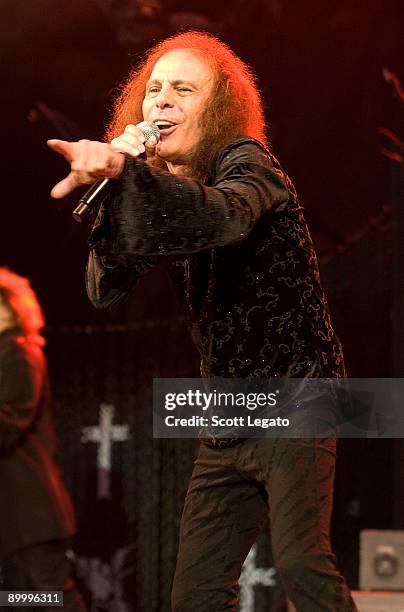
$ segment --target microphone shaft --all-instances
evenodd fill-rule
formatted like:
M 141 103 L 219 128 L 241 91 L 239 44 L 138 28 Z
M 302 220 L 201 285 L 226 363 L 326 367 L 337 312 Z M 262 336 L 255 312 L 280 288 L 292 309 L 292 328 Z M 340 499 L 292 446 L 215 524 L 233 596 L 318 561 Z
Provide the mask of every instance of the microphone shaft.
M 105 178 L 100 180 L 93 184 L 90 188 L 83 196 L 79 201 L 78 206 L 74 210 L 72 214 L 73 218 L 76 222 L 82 223 L 87 216 L 90 212 L 95 202 L 96 202 L 100 195 L 107 187 L 111 179 Z

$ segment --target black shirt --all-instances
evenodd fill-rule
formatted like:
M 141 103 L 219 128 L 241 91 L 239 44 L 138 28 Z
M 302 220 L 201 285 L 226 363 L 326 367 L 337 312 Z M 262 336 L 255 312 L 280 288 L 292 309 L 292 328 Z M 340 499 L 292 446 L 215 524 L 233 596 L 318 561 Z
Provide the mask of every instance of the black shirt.
M 137 159 L 127 159 L 122 177 L 116 181 L 109 197 L 102 205 L 89 241 L 91 249 L 86 275 L 88 296 L 98 309 L 108 308 L 124 299 L 139 278 L 162 257 L 168 257 L 169 269 L 185 311 L 192 336 L 201 355 L 203 376 L 240 377 L 339 377 L 345 374 L 341 346 L 332 326 L 327 302 L 321 286 L 315 250 L 293 184 L 273 155 L 254 139 L 243 137 L 228 145 L 218 157 L 214 174 L 208 185 L 154 168 Z

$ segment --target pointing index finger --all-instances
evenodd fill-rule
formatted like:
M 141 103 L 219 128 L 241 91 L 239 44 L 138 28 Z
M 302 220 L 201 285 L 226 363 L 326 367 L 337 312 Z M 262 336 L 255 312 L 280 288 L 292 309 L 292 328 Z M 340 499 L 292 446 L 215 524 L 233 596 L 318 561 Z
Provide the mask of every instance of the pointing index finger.
M 73 148 L 72 143 L 63 140 L 55 139 L 51 139 L 47 141 L 47 145 L 53 150 L 61 154 L 69 161 L 71 161 L 72 157 Z

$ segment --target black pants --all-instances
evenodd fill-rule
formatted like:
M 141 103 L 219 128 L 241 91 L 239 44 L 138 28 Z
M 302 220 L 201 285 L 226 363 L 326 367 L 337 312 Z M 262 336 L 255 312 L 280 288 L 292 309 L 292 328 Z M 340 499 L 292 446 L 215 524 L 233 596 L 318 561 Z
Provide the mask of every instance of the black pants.
M 201 445 L 187 493 L 181 524 L 179 551 L 172 595 L 172 612 L 235 612 L 237 603 L 238 581 L 244 559 L 255 541 L 269 510 L 273 555 L 278 574 L 288 597 L 299 612 L 349 612 L 357 610 L 345 581 L 338 571 L 330 545 L 329 531 L 332 508 L 336 442 L 334 438 L 299 439 L 249 439 L 231 448 L 217 449 Z
M 46 590 L 63 591 L 63 612 L 85 612 L 86 609 L 82 598 L 76 587 L 71 575 L 70 562 L 66 556 L 65 551 L 66 546 L 64 540 L 54 540 L 23 548 L 6 557 L 3 570 L 4 578 L 3 590 L 23 590 L 42 591 Z M 54 611 L 60 609 L 52 607 L 36 607 L 32 610 L 39 610 Z

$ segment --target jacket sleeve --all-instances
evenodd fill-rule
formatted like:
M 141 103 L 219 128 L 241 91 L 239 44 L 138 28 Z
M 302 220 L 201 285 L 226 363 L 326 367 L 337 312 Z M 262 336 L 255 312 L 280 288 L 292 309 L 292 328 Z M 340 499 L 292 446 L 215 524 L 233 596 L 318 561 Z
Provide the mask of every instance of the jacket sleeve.
M 102 310 L 109 309 L 125 300 L 142 275 L 155 265 L 157 258 L 139 256 L 135 254 L 126 255 L 118 252 L 110 235 L 110 211 L 117 196 L 113 194 L 102 204 L 89 239 L 90 252 L 86 268 L 86 288 L 89 299 L 97 309 Z
M 44 374 L 44 363 L 42 353 L 38 347 L 38 354 L 31 354 L 22 347 L 13 344 L 5 354 L 0 367 L 0 453 L 4 453 L 16 444 L 34 422 L 40 401 L 43 386 Z
M 289 194 L 284 173 L 277 163 L 258 142 L 244 139 L 225 148 L 217 161 L 216 178 L 214 186 L 204 186 L 198 181 L 179 177 L 148 165 L 142 161 L 127 158 L 123 174 L 120 180 L 120 195 L 114 199 L 108 211 L 110 232 L 115 257 L 177 255 L 187 254 L 236 243 L 243 239 L 250 231 L 263 213 L 287 203 Z
M 284 173 L 274 158 L 269 155 L 259 143 L 250 139 L 243 139 L 225 148 L 217 162 L 215 186 L 208 187 L 195 180 L 181 178 L 148 165 L 142 161 L 127 157 L 121 180 L 112 182 L 111 193 L 102 204 L 89 240 L 91 250 L 86 269 L 86 283 L 88 296 L 97 309 L 107 309 L 125 300 L 141 276 L 157 263 L 160 255 L 183 255 L 239 242 L 249 233 L 260 216 L 269 210 L 286 206 L 289 198 L 289 193 Z

